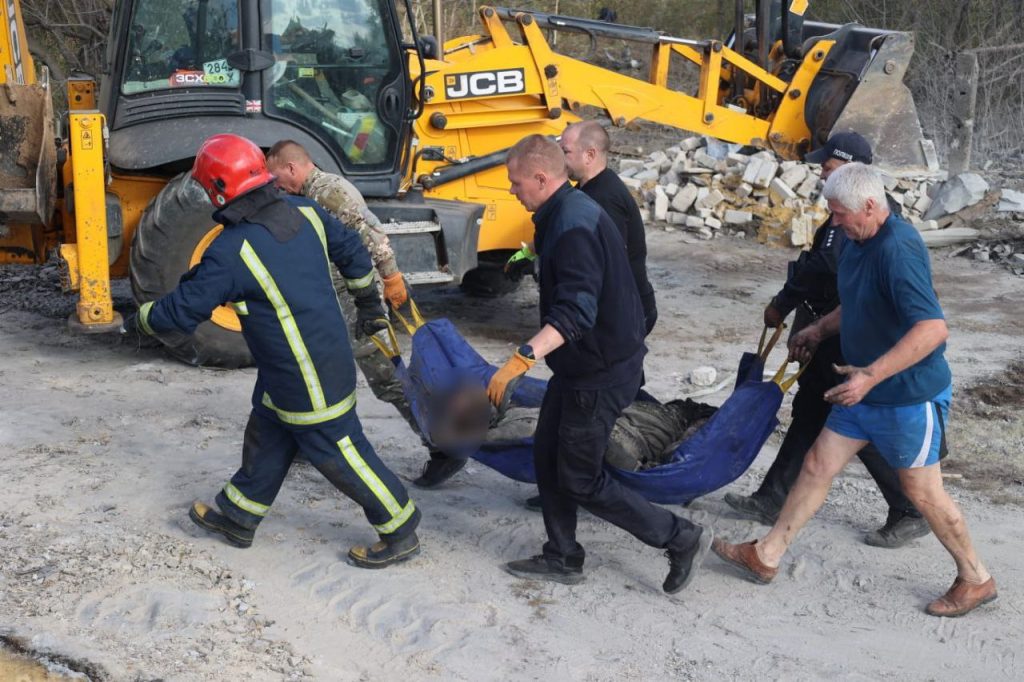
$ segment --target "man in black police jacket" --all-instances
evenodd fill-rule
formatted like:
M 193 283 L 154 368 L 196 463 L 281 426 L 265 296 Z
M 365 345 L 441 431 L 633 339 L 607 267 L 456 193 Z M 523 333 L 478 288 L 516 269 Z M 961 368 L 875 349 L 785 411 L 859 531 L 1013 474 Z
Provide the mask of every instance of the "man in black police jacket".
M 522 139 L 509 152 L 507 163 L 511 191 L 534 217 L 540 290 L 540 329 L 491 378 L 487 393 L 494 404 L 501 404 L 510 383 L 524 374 L 542 357 L 553 373 L 542 404 L 534 440 L 534 460 L 548 540 L 539 556 L 510 562 L 504 568 L 515 576 L 574 584 L 583 581 L 584 548 L 576 541 L 577 505 L 627 531 L 649 545 L 665 549 L 671 567 L 662 587 L 668 594 L 680 591 L 691 581 L 698 563 L 709 549 L 713 531 L 695 525 L 622 486 L 603 469 L 603 458 L 612 426 L 625 407 L 635 399 L 641 382 L 645 328 L 643 312 L 621 235 L 606 213 L 592 200 L 569 184 L 565 160 L 559 145 L 539 134 Z

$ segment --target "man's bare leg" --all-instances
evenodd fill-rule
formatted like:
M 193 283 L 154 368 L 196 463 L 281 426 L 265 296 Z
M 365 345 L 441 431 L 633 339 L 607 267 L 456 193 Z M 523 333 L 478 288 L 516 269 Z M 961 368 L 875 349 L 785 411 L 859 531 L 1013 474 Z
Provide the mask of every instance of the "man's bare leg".
M 987 582 L 991 576 L 978 558 L 962 513 L 958 506 L 945 490 L 942 482 L 940 465 L 936 463 L 925 467 L 902 469 L 898 472 L 903 489 L 928 522 L 936 536 L 954 559 L 958 570 L 958 576 L 968 583 L 977 585 Z
M 769 567 L 777 567 L 786 551 L 800 530 L 814 515 L 825 501 L 834 478 L 868 441 L 846 438 L 825 427 L 807 454 L 798 478 L 784 503 L 777 521 L 767 535 L 756 543 L 754 547 L 760 560 Z

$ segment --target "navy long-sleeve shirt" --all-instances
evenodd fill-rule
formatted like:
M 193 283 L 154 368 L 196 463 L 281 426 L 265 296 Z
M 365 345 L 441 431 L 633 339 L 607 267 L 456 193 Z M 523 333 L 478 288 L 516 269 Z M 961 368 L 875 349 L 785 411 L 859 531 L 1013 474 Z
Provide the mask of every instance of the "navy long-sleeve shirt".
M 604 170 L 583 184 L 579 188 L 596 202 L 609 216 L 619 230 L 627 249 L 627 255 L 643 308 L 645 320 L 645 331 L 649 334 L 653 328 L 657 319 L 657 310 L 654 290 L 649 280 L 646 265 L 647 251 L 645 229 L 638 205 L 619 176 L 606 167 Z
M 589 196 L 565 183 L 534 214 L 540 285 L 540 324 L 550 324 L 565 338 L 565 344 L 548 355 L 546 360 L 553 373 L 577 388 L 601 388 L 625 382 L 640 374 L 646 349 L 643 342 L 645 334 L 644 315 L 622 237 L 609 216 Z
M 328 260 L 335 262 L 352 292 L 373 285 L 372 262 L 356 231 L 348 229 L 313 202 L 305 198 L 279 195 L 269 186 L 247 195 L 252 210 L 243 217 L 232 211 L 234 203 L 213 216 L 226 227 L 205 252 L 200 263 L 183 277 L 177 288 L 165 296 L 140 308 L 140 323 L 145 331 L 158 334 L 172 332 L 190 334 L 220 305 L 230 303 L 239 314 L 243 333 L 259 371 L 253 395 L 253 409 L 294 427 L 315 426 L 342 416 L 355 405 L 355 368 L 345 323 L 332 282 Z

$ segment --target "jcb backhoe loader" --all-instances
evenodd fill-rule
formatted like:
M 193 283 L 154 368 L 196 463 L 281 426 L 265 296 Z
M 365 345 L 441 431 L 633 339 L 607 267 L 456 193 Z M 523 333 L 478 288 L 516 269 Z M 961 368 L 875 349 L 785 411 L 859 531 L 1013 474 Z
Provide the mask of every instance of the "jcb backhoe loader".
M 441 41 L 417 34 L 409 0 L 399 13 L 395 0 L 127 0 L 115 2 L 102 79 L 69 79 L 68 108 L 55 141 L 51 98 L 45 68 L 37 79 L 17 0 L 2 0 L 0 41 L 0 262 L 39 262 L 56 256 L 65 268 L 67 289 L 80 292 L 71 327 L 84 332 L 110 331 L 120 326 L 110 298 L 110 278 L 129 276 L 138 303 L 169 292 L 217 234 L 208 200 L 187 175 L 198 145 L 211 134 L 230 132 L 248 137 L 264 148 L 285 137 L 302 143 L 322 169 L 347 175 L 389 227 L 400 263 L 412 284 L 453 282 L 481 289 L 501 277 L 497 266 L 531 234 L 530 218 L 510 195 L 502 163 L 507 148 L 529 133 L 559 134 L 585 106 L 595 107 L 620 127 L 640 118 L 771 150 L 791 159 L 822 144 L 833 129 L 856 128 L 874 141 L 879 161 L 904 168 L 925 165 L 916 110 L 902 79 L 913 49 L 911 35 L 880 30 L 804 22 L 807 0 L 759 1 L 751 18 L 742 0 L 736 1 L 736 28 L 730 41 L 674 39 L 652 29 L 491 7 L 480 8 L 481 34 Z M 648 79 L 635 78 L 554 52 L 544 34 L 547 29 L 638 43 L 652 51 Z M 235 312 L 224 306 L 186 343 L 168 351 L 193 364 L 235 367 L 250 361 Z M 685 62 L 700 73 L 695 94 L 669 88 L 669 68 Z

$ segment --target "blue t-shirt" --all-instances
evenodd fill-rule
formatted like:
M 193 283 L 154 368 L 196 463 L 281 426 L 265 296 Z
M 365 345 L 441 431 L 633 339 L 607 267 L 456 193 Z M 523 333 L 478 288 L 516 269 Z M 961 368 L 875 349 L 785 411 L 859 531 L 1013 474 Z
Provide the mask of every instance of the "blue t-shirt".
M 840 255 L 838 270 L 838 286 L 841 305 L 841 347 L 847 364 L 865 368 L 895 346 L 917 322 L 945 318 L 932 285 L 928 251 L 916 229 L 896 215 L 890 215 L 875 236 L 863 242 L 847 240 Z M 951 373 L 943 355 L 945 344 L 941 344 L 922 360 L 880 383 L 868 393 L 862 402 L 874 405 L 901 406 L 929 401 L 951 383 Z

